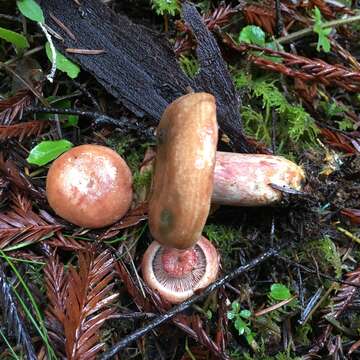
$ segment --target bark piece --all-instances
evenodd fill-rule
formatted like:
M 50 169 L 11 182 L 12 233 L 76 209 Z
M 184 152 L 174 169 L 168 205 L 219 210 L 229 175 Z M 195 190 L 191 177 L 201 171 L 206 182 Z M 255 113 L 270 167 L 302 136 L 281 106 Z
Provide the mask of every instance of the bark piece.
M 114 13 L 110 8 L 96 0 L 82 0 L 80 6 L 74 0 L 41 0 L 40 4 L 45 14 L 46 22 L 52 29 L 62 37 L 63 41 L 54 39 L 57 48 L 69 58 L 80 64 L 81 68 L 91 73 L 104 88 L 137 116 L 147 116 L 154 119 L 158 122 L 167 105 L 180 96 L 185 94 L 191 88 L 196 91 L 204 91 L 212 94 L 217 98 L 218 112 L 218 121 L 221 129 L 229 136 L 236 150 L 245 151 L 249 148 L 244 138 L 239 113 L 239 102 L 229 74 L 215 39 L 205 26 L 200 15 L 192 4 L 184 3 L 183 10 L 185 19 L 193 29 L 198 45 L 197 51 L 201 67 L 200 75 L 194 80 L 184 75 L 177 62 L 174 53 L 165 37 L 143 26 L 134 23 L 125 16 Z M 79 49 L 102 50 L 104 52 L 94 55 L 75 53 L 66 53 L 66 48 Z

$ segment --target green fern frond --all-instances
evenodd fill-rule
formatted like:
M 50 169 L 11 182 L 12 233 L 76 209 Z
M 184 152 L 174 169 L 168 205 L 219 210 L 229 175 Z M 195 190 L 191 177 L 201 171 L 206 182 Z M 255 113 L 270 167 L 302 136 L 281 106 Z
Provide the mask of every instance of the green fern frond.
M 250 135 L 263 142 L 269 145 L 271 142 L 271 114 L 273 110 L 279 115 L 277 123 L 278 147 L 291 141 L 292 143 L 315 146 L 318 129 L 313 119 L 300 104 L 290 104 L 284 95 L 280 91 L 276 85 L 276 80 L 270 80 L 262 78 L 254 80 L 248 75 L 241 71 L 235 71 L 233 75 L 233 79 L 235 86 L 238 90 L 246 90 L 250 95 L 250 103 L 242 108 L 241 112 L 244 122 L 245 129 Z M 254 110 L 259 108 L 259 100 L 260 102 L 260 111 Z
M 178 1 L 176 0 L 151 0 L 152 4 L 152 7 L 155 11 L 157 15 L 161 15 L 161 16 L 165 15 L 169 15 L 173 16 L 177 15 L 175 14 L 180 11 L 180 7 Z

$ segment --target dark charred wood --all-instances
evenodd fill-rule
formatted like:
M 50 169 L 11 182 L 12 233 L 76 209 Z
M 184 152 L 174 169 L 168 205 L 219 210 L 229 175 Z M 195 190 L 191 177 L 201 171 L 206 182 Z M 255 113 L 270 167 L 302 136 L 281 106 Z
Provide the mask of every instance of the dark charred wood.
M 101 85 L 120 102 L 139 117 L 147 116 L 158 121 L 167 105 L 172 101 L 192 89 L 196 91 L 205 91 L 213 94 L 217 99 L 219 127 L 229 136 L 236 150 L 247 151 L 249 147 L 243 135 L 239 110 L 240 104 L 224 61 L 214 38 L 203 23 L 200 15 L 193 5 L 186 3 L 183 8 L 185 19 L 193 30 L 198 43 L 197 52 L 201 68 L 199 75 L 194 81 L 184 75 L 166 38 L 162 35 L 140 25 L 135 24 L 125 16 L 116 14 L 98 0 L 83 0 L 80 6 L 71 0 L 42 0 L 40 2 L 45 14 L 47 24 L 65 40 L 61 41 L 54 39 L 57 48 L 94 76 Z M 89 55 L 74 53 L 66 53 L 66 48 L 104 50 L 99 55 Z

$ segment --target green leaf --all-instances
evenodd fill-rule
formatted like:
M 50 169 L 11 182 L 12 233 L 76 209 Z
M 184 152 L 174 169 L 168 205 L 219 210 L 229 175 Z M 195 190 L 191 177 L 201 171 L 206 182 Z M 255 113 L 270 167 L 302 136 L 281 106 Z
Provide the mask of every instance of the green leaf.
M 0 38 L 1 38 L 13 44 L 17 49 L 18 50 L 27 48 L 30 46 L 25 36 L 22 35 L 16 32 L 0 27 Z
M 73 79 L 77 77 L 80 71 L 80 67 L 64 56 L 58 51 L 56 49 L 56 65 L 57 69 L 66 73 L 69 77 Z M 45 46 L 46 52 L 47 55 L 50 61 L 52 61 L 52 54 L 50 46 L 51 45 L 47 42 Z
M 343 120 L 339 121 L 335 121 L 338 125 L 338 126 L 341 131 L 354 130 L 354 124 L 350 119 L 345 117 Z
M 234 313 L 238 313 L 240 309 L 240 305 L 239 302 L 235 301 L 232 303 L 232 310 Z
M 322 22 L 322 18 L 321 13 L 318 7 L 315 7 L 314 10 L 314 18 L 317 23 Z
M 232 311 L 228 311 L 227 314 L 227 318 L 230 320 L 234 319 L 236 314 Z
M 266 48 L 277 51 L 283 51 L 284 49 L 282 45 L 277 43 L 275 42 L 277 41 L 272 41 L 270 42 L 266 42 L 265 45 Z M 283 60 L 281 57 L 265 55 L 262 54 L 261 57 L 277 63 L 281 63 Z
M 68 150 L 73 147 L 73 144 L 67 140 L 58 140 L 54 141 L 43 141 L 32 149 L 27 159 L 28 163 L 37 165 L 41 166 L 46 164 L 57 158 L 60 155 Z
M 265 33 L 260 27 L 253 25 L 248 25 L 243 28 L 240 33 L 239 38 L 238 37 L 239 42 L 243 42 L 260 46 L 265 46 Z
M 234 324 L 235 327 L 238 331 L 239 335 L 240 335 L 244 334 L 246 327 L 247 329 L 247 325 L 241 318 L 237 318 Z
M 247 319 L 251 317 L 251 312 L 249 310 L 245 309 L 241 311 L 240 312 L 239 314 L 242 318 Z
M 319 34 L 317 47 L 317 51 L 320 52 L 322 48 L 322 50 L 326 53 L 330 51 L 331 45 L 329 39 L 324 35 L 320 33 Z
M 249 345 L 251 345 L 253 343 L 255 335 L 255 333 L 251 332 L 250 333 L 246 335 L 246 339 Z
M 329 52 L 331 47 L 330 41 L 328 37 L 328 36 L 331 32 L 331 28 L 323 28 L 323 23 L 321 14 L 320 10 L 316 7 L 315 6 L 313 14 L 313 18 L 315 22 L 313 27 L 313 31 L 318 34 L 317 52 L 321 52 L 321 48 L 324 52 Z
M 17 6 L 19 10 L 22 14 L 23 15 L 31 20 L 42 23 L 44 23 L 44 17 L 43 12 L 41 8 L 37 3 L 35 0 L 18 0 L 17 2 Z
M 285 286 L 286 285 L 276 283 L 271 286 L 271 290 L 270 295 L 274 300 L 278 300 L 280 301 L 289 299 L 291 296 L 289 289 Z

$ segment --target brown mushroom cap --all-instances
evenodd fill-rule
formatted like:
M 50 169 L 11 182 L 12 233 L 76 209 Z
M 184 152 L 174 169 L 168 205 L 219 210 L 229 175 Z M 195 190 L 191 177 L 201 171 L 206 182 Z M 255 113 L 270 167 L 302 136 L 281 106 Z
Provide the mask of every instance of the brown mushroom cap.
M 142 272 L 144 279 L 148 286 L 159 293 L 161 297 L 174 304 L 182 302 L 193 295 L 196 291 L 206 287 L 211 283 L 216 280 L 219 268 L 219 257 L 215 248 L 205 237 L 201 237 L 194 247 L 186 250 L 180 250 L 163 247 L 156 241 L 152 242 L 146 251 L 143 258 L 142 265 Z
M 149 222 L 150 230 L 154 238 L 163 245 L 179 249 L 185 249 L 193 246 L 200 237 L 208 215 L 210 207 L 211 196 L 213 189 L 213 178 L 217 140 L 217 128 L 215 99 L 212 95 L 205 93 L 196 93 L 182 96 L 169 105 L 163 115 L 157 129 L 158 144 L 152 192 L 149 204 Z
M 132 176 L 130 170 L 124 160 L 114 151 L 109 148 L 98 145 L 82 145 L 73 148 L 54 161 L 49 170 L 46 182 L 46 191 L 49 204 L 58 215 L 76 225 L 89 228 L 99 228 L 112 224 L 121 218 L 130 207 L 132 199 Z

